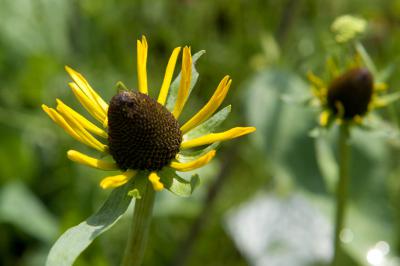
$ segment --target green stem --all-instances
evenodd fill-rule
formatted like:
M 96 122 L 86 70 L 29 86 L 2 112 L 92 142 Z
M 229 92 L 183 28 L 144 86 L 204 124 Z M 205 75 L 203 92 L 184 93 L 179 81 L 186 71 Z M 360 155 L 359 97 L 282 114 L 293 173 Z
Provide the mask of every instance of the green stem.
M 150 182 L 147 182 L 146 188 L 141 195 L 141 199 L 136 199 L 132 222 L 129 234 L 129 237 L 122 264 L 124 266 L 138 266 L 142 265 L 144 255 L 148 237 L 149 230 L 151 222 L 153 208 L 155 196 L 155 192 Z
M 347 201 L 347 196 L 349 180 L 348 170 L 349 158 L 349 148 L 348 144 L 349 134 L 349 127 L 348 123 L 344 122 L 340 127 L 339 144 L 339 178 L 337 186 L 336 197 L 337 202 L 336 203 L 335 227 L 334 238 L 334 253 L 332 262 L 332 266 L 336 266 L 339 265 L 339 257 L 342 252 L 340 241 L 340 234 L 344 227 L 345 213 Z

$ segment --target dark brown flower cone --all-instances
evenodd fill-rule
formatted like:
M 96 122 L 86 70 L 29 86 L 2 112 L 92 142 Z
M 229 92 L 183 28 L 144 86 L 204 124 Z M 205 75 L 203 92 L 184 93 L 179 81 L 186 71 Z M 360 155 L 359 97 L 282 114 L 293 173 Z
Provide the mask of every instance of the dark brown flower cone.
M 151 171 L 155 170 L 159 170 L 168 164 L 175 157 L 179 150 L 182 139 L 182 134 L 178 122 L 170 112 L 162 105 L 148 96 L 139 92 L 123 91 L 112 97 L 108 111 L 108 123 L 109 147 L 110 153 L 120 168 L 124 170 L 129 169 L 147 170 Z
M 361 116 L 365 114 L 368 110 L 368 106 L 371 100 L 373 91 L 373 77 L 367 68 L 355 68 L 346 72 L 332 81 L 328 89 L 328 95 L 327 100 L 329 108 L 336 114 L 339 114 L 338 104 L 340 104 L 343 108 L 344 113 L 342 114 L 344 119 L 349 120 L 358 115 Z

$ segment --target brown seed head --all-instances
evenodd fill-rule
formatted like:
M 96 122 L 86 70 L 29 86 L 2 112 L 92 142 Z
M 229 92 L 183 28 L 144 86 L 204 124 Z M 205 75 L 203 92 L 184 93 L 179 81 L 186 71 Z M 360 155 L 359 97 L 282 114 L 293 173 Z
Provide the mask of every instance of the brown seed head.
M 182 139 L 182 134 L 178 122 L 170 112 L 162 105 L 148 96 L 139 92 L 123 91 L 116 95 L 111 99 L 108 111 L 108 129 L 109 151 L 120 168 L 124 170 L 129 169 L 147 170 L 151 171 L 155 170 L 159 170 L 168 164 L 175 157 L 179 150 Z
M 358 115 L 363 116 L 368 110 L 368 106 L 371 100 L 373 91 L 373 77 L 367 68 L 355 68 L 346 72 L 332 81 L 328 89 L 327 101 L 329 107 L 335 114 L 339 114 L 338 103 L 342 105 L 344 110 L 343 117 L 345 119 L 351 119 Z

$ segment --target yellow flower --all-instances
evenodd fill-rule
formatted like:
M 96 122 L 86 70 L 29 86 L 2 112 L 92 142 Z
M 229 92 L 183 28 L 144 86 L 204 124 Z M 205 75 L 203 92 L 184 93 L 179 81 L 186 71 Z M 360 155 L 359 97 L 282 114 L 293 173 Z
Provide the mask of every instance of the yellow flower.
M 361 63 L 358 56 L 354 61 L 349 65 L 345 71 L 339 70 L 332 60 L 328 60 L 327 63 L 331 80 L 327 83 L 319 77 L 311 72 L 308 73 L 308 78 L 311 84 L 311 91 L 314 97 L 313 98 L 315 104 L 322 108 L 322 111 L 319 118 L 319 122 L 321 126 L 328 126 L 335 120 L 340 123 L 344 121 L 358 124 L 362 123 L 364 117 L 371 111 L 377 108 L 383 107 L 397 99 L 399 95 L 395 94 L 382 96 L 380 93 L 387 90 L 387 86 L 385 83 L 375 82 L 372 73 L 365 67 Z
M 191 87 L 192 71 L 192 59 L 190 47 L 183 47 L 182 64 L 179 85 L 174 106 L 168 110 L 166 106 L 175 67 L 181 48 L 177 47 L 173 51 L 166 68 L 164 79 L 157 100 L 148 97 L 147 71 L 146 67 L 148 46 L 144 35 L 141 40 L 137 40 L 137 58 L 138 92 L 124 90 L 115 95 L 108 104 L 99 96 L 82 75 L 69 67 L 65 68 L 73 81 L 69 85 L 77 99 L 90 114 L 94 118 L 98 121 L 97 125 L 91 122 L 58 99 L 55 109 L 42 104 L 42 109 L 48 114 L 50 118 L 67 132 L 71 136 L 80 142 L 100 152 L 104 155 L 111 155 L 113 160 L 98 159 L 74 150 L 68 150 L 67 155 L 70 160 L 84 165 L 103 170 L 121 170 L 120 174 L 106 177 L 101 180 L 100 185 L 103 189 L 116 187 L 124 185 L 140 171 L 149 171 L 148 179 L 152 184 L 155 191 L 163 190 L 164 185 L 160 180 L 158 173 L 161 169 L 168 167 L 176 171 L 190 171 L 201 167 L 208 163 L 216 154 L 214 143 L 232 139 L 255 131 L 255 127 L 236 127 L 221 133 L 206 133 L 201 136 L 192 133 L 196 128 L 208 120 L 222 103 L 231 85 L 231 80 L 228 75 L 222 79 L 211 98 L 198 113 L 181 126 L 177 123 L 188 97 Z M 210 145 L 190 161 L 184 156 L 185 150 L 205 146 Z

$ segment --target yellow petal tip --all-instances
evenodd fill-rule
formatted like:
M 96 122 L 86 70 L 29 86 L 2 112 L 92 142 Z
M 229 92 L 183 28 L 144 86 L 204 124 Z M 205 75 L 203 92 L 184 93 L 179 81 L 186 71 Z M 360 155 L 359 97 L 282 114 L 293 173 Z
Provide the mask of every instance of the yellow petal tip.
M 152 172 L 148 177 L 149 180 L 152 184 L 154 190 L 156 191 L 160 191 L 164 189 L 164 185 L 160 182 L 160 178 L 157 174 L 156 172 Z
M 64 69 L 65 69 L 67 73 L 71 76 L 75 74 L 76 72 L 76 71 L 67 65 L 65 65 Z
M 156 191 L 162 191 L 164 189 L 164 185 L 161 183 L 156 183 L 158 184 L 153 184 L 153 189 Z

